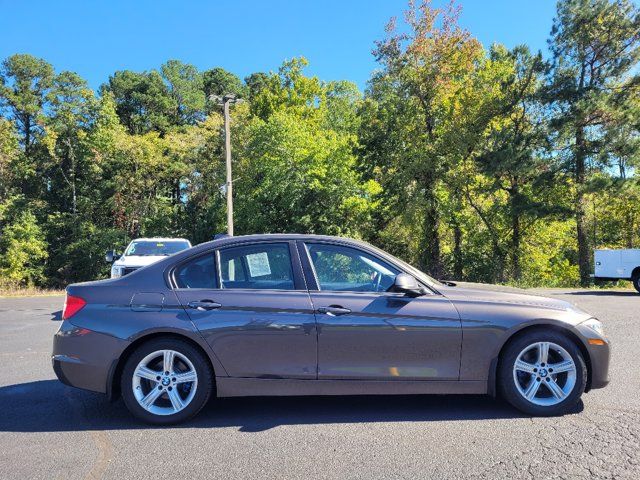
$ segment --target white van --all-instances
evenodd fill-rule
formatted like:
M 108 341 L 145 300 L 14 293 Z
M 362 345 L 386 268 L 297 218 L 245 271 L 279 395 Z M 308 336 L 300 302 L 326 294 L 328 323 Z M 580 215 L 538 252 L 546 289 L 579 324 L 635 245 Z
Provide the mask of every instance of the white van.
M 180 251 L 191 248 L 191 244 L 188 240 L 180 238 L 139 238 L 132 241 L 125 250 L 123 255 L 119 256 L 112 250 L 107 252 L 104 259 L 109 263 L 114 262 L 111 271 L 111 278 L 118 278 L 128 274 L 144 266 L 151 264 Z
M 627 280 L 631 280 L 636 290 L 640 293 L 640 249 L 602 249 L 600 250 L 595 250 L 594 257 L 595 272 L 593 276 L 595 280 L 617 280 L 622 279 Z

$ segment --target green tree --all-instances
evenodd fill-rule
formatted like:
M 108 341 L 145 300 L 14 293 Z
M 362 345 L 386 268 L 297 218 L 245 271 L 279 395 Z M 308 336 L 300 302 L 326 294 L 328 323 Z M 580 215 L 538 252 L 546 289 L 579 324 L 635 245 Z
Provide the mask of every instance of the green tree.
M 46 183 L 42 174 L 42 152 L 38 142 L 43 132 L 43 119 L 48 93 L 53 84 L 54 76 L 53 67 L 45 61 L 26 54 L 17 54 L 9 57 L 3 61 L 0 67 L 0 110 L 6 118 L 12 121 L 21 146 L 22 154 L 14 164 L 13 173 L 14 178 L 22 193 L 31 199 L 39 199 L 46 188 Z
M 222 126 L 222 116 L 218 113 L 209 116 L 202 122 L 182 132 L 174 132 L 168 137 L 169 147 L 168 153 L 175 163 L 182 167 L 175 172 L 177 195 L 174 202 L 177 210 L 177 229 L 194 243 L 199 243 L 211 240 L 214 233 L 223 231 L 226 223 L 226 201 L 220 188 L 225 181 L 225 168 L 223 160 L 222 139 L 220 133 Z M 239 140 L 234 133 L 234 142 Z
M 195 66 L 181 62 L 177 60 L 170 60 L 161 66 L 161 74 L 167 85 L 169 95 L 173 101 L 175 109 L 172 121 L 173 125 L 190 125 L 204 118 L 205 102 L 205 94 L 203 90 L 203 77 Z
M 44 235 L 38 224 L 36 217 L 29 210 L 15 212 L 15 217 L 11 219 L 3 226 L 0 238 L 0 284 L 13 287 L 39 285 L 44 282 L 44 261 L 47 257 L 47 245 L 44 239 Z M 0 207 L 0 221 L 8 214 L 7 209 Z
M 0 70 L 0 106 L 9 109 L 9 117 L 14 121 L 25 153 L 27 158 L 41 130 L 39 121 L 46 99 L 47 94 L 53 83 L 54 73 L 53 67 L 45 61 L 26 54 L 17 54 L 9 57 L 3 61 Z
M 116 102 L 116 110 L 121 122 L 131 134 L 143 134 L 152 131 L 163 133 L 167 131 L 174 121 L 178 106 L 176 100 L 171 95 L 161 75 L 156 71 L 138 73 L 126 70 L 116 72 L 109 79 L 108 83 L 101 87 L 101 93 L 110 92 Z
M 269 80 L 269 74 L 262 72 L 255 72 L 246 77 L 245 77 L 244 81 L 247 89 L 248 98 L 251 99 L 255 98 L 260 92 L 263 89 L 267 87 Z
M 551 159 L 545 153 L 548 148 L 548 140 L 544 126 L 544 112 L 539 97 L 546 66 L 540 54 L 532 56 L 526 46 L 520 46 L 510 51 L 495 45 L 490 52 L 490 61 L 508 66 L 502 73 L 502 78 L 491 80 L 491 84 L 498 85 L 501 94 L 492 100 L 497 103 L 494 108 L 498 113 L 489 124 L 482 143 L 473 161 L 478 172 L 487 178 L 488 182 L 481 182 L 481 192 L 468 187 L 474 183 L 462 181 L 467 185 L 461 187 L 469 204 L 478 212 L 492 234 L 497 275 L 495 279 L 504 280 L 505 276 L 501 271 L 507 261 L 511 263 L 510 279 L 518 281 L 522 278 L 521 257 L 523 253 L 521 246 L 529 228 L 540 219 L 562 211 L 562 195 L 550 195 L 555 178 Z M 489 194 L 492 198 L 485 209 L 478 200 Z M 488 209 L 499 218 L 490 223 Z M 507 195 L 503 202 L 500 192 Z
M 483 51 L 479 42 L 457 24 L 457 11 L 452 4 L 445 10 L 431 8 L 430 1 L 424 1 L 418 5 L 411 4 L 405 15 L 406 27 L 399 34 L 394 19 L 387 25 L 387 38 L 379 42 L 374 53 L 384 70 L 372 80 L 372 96 L 380 92 L 393 102 L 395 113 L 387 116 L 397 127 L 404 140 L 397 139 L 394 143 L 401 146 L 397 153 L 389 152 L 396 159 L 391 166 L 402 179 L 399 183 L 406 186 L 404 194 L 420 203 L 422 214 L 421 255 L 420 264 L 435 277 L 442 276 L 444 269 L 442 259 L 440 231 L 441 221 L 437 188 L 451 165 L 452 157 L 463 155 L 473 148 L 463 130 L 477 131 L 482 129 L 474 124 L 475 119 L 465 111 L 465 106 L 458 101 L 462 92 L 474 83 L 471 77 L 477 64 L 482 61 Z M 383 158 L 382 163 L 388 166 L 390 161 Z
M 550 44 L 553 55 L 553 75 L 549 90 L 549 100 L 553 110 L 553 126 L 557 135 L 555 140 L 557 153 L 565 162 L 567 173 L 571 175 L 575 183 L 574 206 L 578 252 L 578 262 L 581 284 L 589 284 L 590 264 L 590 250 L 586 209 L 589 180 L 592 172 L 602 168 L 601 158 L 617 154 L 615 148 L 620 145 L 620 138 L 614 145 L 606 141 L 613 131 L 618 135 L 623 134 L 628 112 L 638 94 L 637 62 L 640 55 L 640 12 L 629 0 L 563 0 L 558 3 L 557 14 L 551 34 Z M 628 145 L 638 145 L 632 141 Z
M 87 157 L 85 140 L 94 119 L 96 102 L 93 91 L 88 87 L 85 81 L 73 72 L 61 72 L 55 79 L 48 97 L 50 108 L 47 116 L 43 141 L 47 148 L 51 161 L 51 166 L 47 175 L 50 183 L 49 192 L 55 192 L 49 200 L 50 205 L 63 211 L 70 211 L 75 217 L 78 212 L 78 184 L 84 177 L 89 178 L 92 172 L 91 163 L 86 161 Z M 83 193 L 92 198 L 92 191 L 86 187 Z
M 0 205 L 6 200 L 12 191 L 14 186 L 14 176 L 15 162 L 19 155 L 19 149 L 17 136 L 12 122 L 0 117 Z
M 232 73 L 220 67 L 217 67 L 203 72 L 203 90 L 207 101 L 211 95 L 222 96 L 226 94 L 234 94 L 241 98 L 247 98 L 248 94 L 248 89 L 239 77 Z M 219 107 L 210 105 L 208 110 L 210 111 Z
M 307 63 L 305 59 L 295 59 L 284 63 L 277 74 L 271 74 L 254 98 L 250 109 L 255 115 L 252 119 L 244 106 L 236 107 L 234 136 L 240 140 L 237 151 L 240 159 L 236 173 L 240 177 L 236 185 L 236 200 L 239 232 L 305 232 L 362 236 L 375 203 L 374 198 L 380 187 L 374 181 L 364 182 L 357 171 L 355 152 L 357 137 L 348 131 L 356 113 L 357 90 L 350 84 L 324 84 L 315 77 L 304 76 L 303 69 Z

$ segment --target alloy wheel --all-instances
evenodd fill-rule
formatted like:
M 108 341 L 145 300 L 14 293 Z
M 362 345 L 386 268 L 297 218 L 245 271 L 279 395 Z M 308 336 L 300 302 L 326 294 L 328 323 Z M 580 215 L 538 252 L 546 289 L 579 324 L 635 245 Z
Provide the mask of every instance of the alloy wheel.
M 198 379 L 196 370 L 192 362 L 183 354 L 174 350 L 158 350 L 144 357 L 135 368 L 132 379 L 132 387 L 134 396 L 140 406 L 149 412 L 156 415 L 172 415 L 182 410 L 190 404 L 194 397 L 197 389 Z
M 576 365 L 570 354 L 561 346 L 552 342 L 535 342 L 524 348 L 516 358 L 513 368 L 513 378 L 517 389 L 521 396 L 529 402 L 539 406 L 551 406 L 559 404 L 570 395 L 576 384 Z

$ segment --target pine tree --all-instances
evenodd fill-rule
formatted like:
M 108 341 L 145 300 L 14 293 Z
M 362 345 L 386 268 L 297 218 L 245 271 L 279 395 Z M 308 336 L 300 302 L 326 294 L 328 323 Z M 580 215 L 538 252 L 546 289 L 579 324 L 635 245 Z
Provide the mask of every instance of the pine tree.
M 601 159 L 606 158 L 608 153 L 615 154 L 610 143 L 606 142 L 607 132 L 622 131 L 626 117 L 625 112 L 631 108 L 634 97 L 639 94 L 640 78 L 637 74 L 637 63 L 640 56 L 640 11 L 628 0 L 563 0 L 558 3 L 557 14 L 551 33 L 550 45 L 553 56 L 553 71 L 548 93 L 552 110 L 552 126 L 557 136 L 558 154 L 565 162 L 567 172 L 572 176 L 575 183 L 575 214 L 579 272 L 581 284 L 589 284 L 590 266 L 590 247 L 587 234 L 586 213 L 586 191 L 590 174 L 603 166 Z

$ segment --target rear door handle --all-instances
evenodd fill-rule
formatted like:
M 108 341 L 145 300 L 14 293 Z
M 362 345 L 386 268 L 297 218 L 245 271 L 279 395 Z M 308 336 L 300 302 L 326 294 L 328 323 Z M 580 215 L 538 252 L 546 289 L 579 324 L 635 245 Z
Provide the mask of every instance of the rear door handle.
M 326 314 L 330 316 L 336 316 L 343 315 L 351 313 L 350 309 L 335 305 L 330 306 L 322 307 L 317 308 L 317 312 L 322 314 Z
M 195 309 L 203 311 L 204 310 L 212 310 L 220 308 L 222 306 L 220 303 L 210 300 L 203 300 L 199 301 L 191 301 L 186 305 L 190 308 Z

